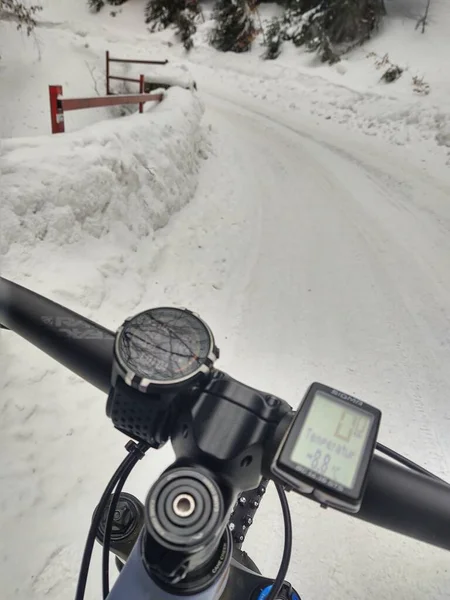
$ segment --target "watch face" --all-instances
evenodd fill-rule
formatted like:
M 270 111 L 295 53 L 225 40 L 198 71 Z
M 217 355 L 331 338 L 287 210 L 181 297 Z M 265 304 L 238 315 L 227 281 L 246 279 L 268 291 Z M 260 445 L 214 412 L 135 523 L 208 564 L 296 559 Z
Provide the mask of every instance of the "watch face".
M 156 308 L 141 313 L 126 322 L 118 336 L 116 348 L 120 363 L 131 373 L 141 379 L 146 379 L 162 384 L 186 379 L 195 374 L 207 361 L 213 347 L 213 340 L 212 335 L 206 325 L 195 315 L 185 310 L 173 308 Z

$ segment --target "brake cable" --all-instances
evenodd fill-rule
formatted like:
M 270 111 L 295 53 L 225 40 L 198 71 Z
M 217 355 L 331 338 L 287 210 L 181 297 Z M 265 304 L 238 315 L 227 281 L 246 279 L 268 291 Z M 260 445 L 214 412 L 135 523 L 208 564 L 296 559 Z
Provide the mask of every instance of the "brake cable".
M 140 459 L 142 459 L 146 451 L 150 448 L 149 444 L 142 442 L 137 443 L 130 440 L 125 446 L 128 453 L 119 466 L 110 480 L 105 489 L 93 517 L 86 541 L 81 564 L 75 597 L 75 600 L 84 600 L 87 581 L 93 549 L 95 543 L 97 531 L 103 516 L 103 514 L 110 500 L 110 497 L 116 487 L 121 486 L 122 489 L 127 478 L 131 471 Z M 109 551 L 111 532 L 107 539 L 105 530 L 104 547 L 107 546 Z M 112 509 L 112 501 L 109 509 Z M 108 512 L 108 520 L 110 515 Z
M 150 445 L 146 443 L 129 441 L 125 447 L 128 453 L 110 480 L 102 496 L 93 518 L 86 542 L 79 576 L 75 600 L 83 600 L 84 598 L 91 558 L 98 528 L 104 513 L 109 503 L 103 543 L 102 566 L 102 579 L 103 599 L 105 600 L 109 594 L 109 559 L 110 541 L 115 510 L 122 490 L 127 479 L 132 470 L 139 460 L 143 458 Z M 284 489 L 281 485 L 275 484 L 281 505 L 284 523 L 285 537 L 283 553 L 279 569 L 266 600 L 275 600 L 283 585 L 288 570 L 292 548 L 292 524 L 289 506 Z M 377 443 L 377 450 L 409 468 L 424 475 L 447 484 L 447 482 L 410 460 L 380 443 Z
M 283 488 L 280 484 L 275 484 L 282 508 L 285 530 L 285 541 L 282 559 L 279 570 L 266 600 L 274 600 L 281 589 L 288 570 L 291 555 L 292 543 L 292 525 L 288 502 Z M 396 461 L 412 470 L 422 474 L 430 478 L 441 482 L 447 485 L 450 485 L 445 480 L 428 471 L 424 468 L 384 445 L 378 442 L 376 448 L 379 452 L 384 454 Z
M 109 506 L 106 522 L 104 536 L 102 554 L 102 579 L 103 599 L 106 600 L 110 592 L 109 585 L 109 570 L 110 548 L 112 529 L 115 512 L 120 495 L 128 477 L 138 460 L 144 456 L 144 451 L 141 456 L 137 457 L 134 463 L 129 466 L 119 479 Z
M 266 600 L 275 600 L 283 585 L 288 569 L 290 561 L 292 548 L 292 523 L 288 501 L 283 487 L 279 484 L 275 484 L 276 489 L 280 500 L 283 516 L 285 533 L 284 538 L 284 548 L 281 563 L 276 577 Z
M 376 449 L 390 458 L 399 463 L 414 471 L 426 476 L 434 480 L 439 481 L 449 486 L 448 482 L 441 478 L 414 462 L 395 451 L 384 445 L 378 442 L 376 445 Z
M 285 530 L 285 541 L 282 559 L 279 570 L 266 600 L 274 600 L 281 589 L 288 570 L 290 560 L 292 545 L 292 525 L 288 502 L 283 488 L 280 484 L 275 484 L 282 508 Z M 433 479 L 449 485 L 446 481 L 432 473 L 400 454 L 378 442 L 375 449 L 410 469 Z

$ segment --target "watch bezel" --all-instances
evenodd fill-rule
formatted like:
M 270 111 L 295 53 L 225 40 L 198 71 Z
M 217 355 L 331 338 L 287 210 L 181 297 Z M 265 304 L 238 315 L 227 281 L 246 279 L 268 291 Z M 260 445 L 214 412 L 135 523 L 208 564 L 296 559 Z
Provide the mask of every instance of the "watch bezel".
M 117 330 L 114 342 L 114 356 L 118 375 L 124 380 L 127 385 L 142 392 L 147 393 L 150 388 L 166 388 L 176 386 L 187 382 L 196 378 L 200 375 L 210 373 L 213 366 L 218 357 L 218 351 L 212 331 L 205 321 L 195 313 L 186 308 L 170 306 L 160 306 L 147 309 L 127 318 Z M 157 309 L 166 309 L 182 311 L 188 313 L 197 319 L 204 327 L 210 339 L 210 343 L 207 356 L 195 371 L 184 376 L 168 380 L 160 380 L 143 377 L 130 369 L 123 359 L 120 353 L 119 347 L 121 335 L 125 327 L 129 322 L 143 314 Z

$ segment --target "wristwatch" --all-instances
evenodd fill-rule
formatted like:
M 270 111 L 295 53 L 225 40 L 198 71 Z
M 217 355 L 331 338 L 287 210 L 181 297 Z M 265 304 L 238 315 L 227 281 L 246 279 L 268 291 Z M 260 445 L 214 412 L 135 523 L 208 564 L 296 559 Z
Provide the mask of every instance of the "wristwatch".
M 186 309 L 170 307 L 161 307 L 147 310 L 125 320 L 116 333 L 114 345 L 111 384 L 106 411 L 117 429 L 140 441 L 145 441 L 153 447 L 161 447 L 168 439 L 170 423 L 171 406 L 174 398 L 197 387 L 207 380 L 219 355 L 212 332 L 206 323 L 197 315 Z

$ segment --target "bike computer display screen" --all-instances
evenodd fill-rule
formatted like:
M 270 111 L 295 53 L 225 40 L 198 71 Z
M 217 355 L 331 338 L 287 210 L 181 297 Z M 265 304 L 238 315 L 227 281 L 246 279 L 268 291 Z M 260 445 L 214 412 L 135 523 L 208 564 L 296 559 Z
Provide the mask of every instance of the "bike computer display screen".
M 344 402 L 321 391 L 316 391 L 303 424 L 302 429 L 291 452 L 291 461 L 327 478 L 336 483 L 348 488 L 353 488 L 374 417 L 372 414 L 358 410 Z
M 322 503 L 342 509 L 357 512 L 361 504 L 368 470 L 375 446 L 381 415 L 379 410 L 353 397 L 318 383 L 314 383 L 309 389 L 291 424 L 272 464 L 272 473 L 299 493 L 309 494 Z

